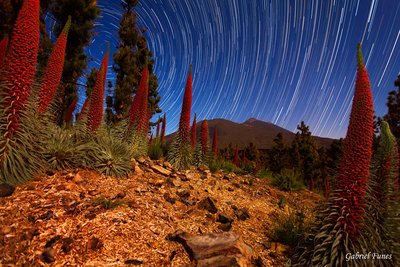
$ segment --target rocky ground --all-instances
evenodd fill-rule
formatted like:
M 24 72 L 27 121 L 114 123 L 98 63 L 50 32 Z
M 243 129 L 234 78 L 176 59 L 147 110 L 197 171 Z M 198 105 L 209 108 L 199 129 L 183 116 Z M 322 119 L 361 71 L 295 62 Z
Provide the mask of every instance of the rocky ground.
M 130 265 L 153 266 L 196 266 L 202 266 L 200 257 L 210 257 L 210 253 L 205 253 L 201 242 L 207 240 L 206 244 L 214 244 L 213 256 L 219 253 L 214 251 L 216 248 L 226 254 L 228 250 L 239 255 L 237 259 L 243 256 L 243 266 L 253 265 L 264 266 L 284 266 L 288 263 L 284 251 L 286 247 L 280 244 L 270 242 L 268 232 L 280 214 L 289 212 L 300 207 L 310 211 L 321 197 L 306 190 L 295 192 L 282 192 L 271 186 L 269 180 L 220 172 L 212 174 L 209 170 L 200 168 L 181 172 L 173 169 L 168 162 L 156 161 L 142 158 L 133 163 L 134 172 L 128 178 L 120 179 L 102 176 L 92 170 L 65 170 L 40 176 L 33 181 L 17 187 L 11 196 L 0 197 L 0 266 L 123 266 Z M 212 238 L 217 238 L 217 242 L 209 242 L 210 234 Z M 287 204 L 282 205 L 283 196 L 287 200 Z M 231 246 L 227 250 L 224 246 Z M 195 251 L 199 248 L 204 251 Z

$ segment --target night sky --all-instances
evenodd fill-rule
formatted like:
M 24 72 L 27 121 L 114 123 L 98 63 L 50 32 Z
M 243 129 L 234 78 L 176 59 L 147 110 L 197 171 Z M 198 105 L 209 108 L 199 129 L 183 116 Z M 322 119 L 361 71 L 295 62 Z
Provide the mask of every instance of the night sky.
M 167 115 L 167 133 L 177 129 L 184 88 L 190 64 L 193 64 L 193 99 L 192 114 L 197 113 L 198 122 L 203 119 L 224 118 L 240 122 L 252 117 L 271 122 L 294 132 L 301 119 L 305 121 L 314 135 L 337 138 L 345 136 L 349 117 L 356 73 L 356 45 L 360 40 L 363 45 L 363 52 L 373 91 L 376 114 L 380 116 L 386 113 L 386 100 L 388 91 L 395 89 L 393 84 L 400 70 L 400 0 L 296 0 L 141 0 L 137 9 L 140 25 L 148 29 L 145 34 L 150 48 L 155 58 L 155 72 L 159 81 L 159 92 L 162 98 L 160 106 Z M 99 67 L 107 40 L 111 42 L 112 54 L 118 42 L 118 25 L 123 12 L 119 1 L 97 0 L 102 13 L 96 24 L 95 35 L 87 52 L 93 59 L 89 66 Z M 115 76 L 110 61 L 108 79 L 113 80 Z M 84 100 L 84 93 L 81 93 L 80 105 Z

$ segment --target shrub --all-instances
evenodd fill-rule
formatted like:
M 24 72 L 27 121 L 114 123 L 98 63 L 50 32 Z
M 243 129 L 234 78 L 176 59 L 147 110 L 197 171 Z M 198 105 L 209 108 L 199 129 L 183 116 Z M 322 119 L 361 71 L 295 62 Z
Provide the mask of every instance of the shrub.
M 264 169 L 260 169 L 257 173 L 256 176 L 260 178 L 271 178 L 273 177 L 273 173 L 268 169 L 262 168 Z
M 148 155 L 152 160 L 156 160 L 160 159 L 163 155 L 163 150 L 161 144 L 157 139 L 156 141 L 151 144 L 148 149 Z
M 227 160 L 221 159 L 214 159 L 216 160 L 211 160 L 208 165 L 209 168 L 211 172 L 215 172 L 221 170 L 228 173 L 232 172 L 237 173 L 242 173 L 243 171 L 232 163 L 232 162 Z
M 101 206 L 103 208 L 108 210 L 109 209 L 113 209 L 123 205 L 124 203 L 124 201 L 117 199 L 115 200 L 109 199 L 102 197 L 97 197 L 93 202 L 93 204 L 97 206 Z
M 293 191 L 302 189 L 305 186 L 300 182 L 301 178 L 300 174 L 292 169 L 282 169 L 280 173 L 275 175 L 273 178 L 272 184 L 280 189 L 284 191 Z

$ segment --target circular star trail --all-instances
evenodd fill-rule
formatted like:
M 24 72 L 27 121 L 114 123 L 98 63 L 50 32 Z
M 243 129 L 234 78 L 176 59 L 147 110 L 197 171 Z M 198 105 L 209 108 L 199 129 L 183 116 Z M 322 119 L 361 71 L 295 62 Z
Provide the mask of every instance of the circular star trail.
M 364 57 L 371 81 L 376 115 L 381 116 L 386 113 L 386 100 L 388 91 L 395 89 L 393 83 L 400 71 L 400 2 L 396 0 L 317 0 L 310 1 L 260 0 L 141 0 L 137 9 L 140 26 L 147 28 L 145 35 L 155 59 L 155 72 L 159 81 L 159 92 L 162 98 L 160 106 L 167 115 L 167 133 L 177 129 L 185 84 L 190 64 L 193 64 L 193 99 L 192 114 L 197 113 L 198 121 L 203 119 L 222 118 L 240 122 L 252 117 L 271 122 L 293 131 L 303 119 L 314 135 L 325 136 L 336 138 L 345 136 L 350 112 L 356 73 L 356 44 L 362 41 Z M 86 51 L 91 59 L 90 67 L 98 67 L 108 40 L 115 51 L 118 41 L 118 27 L 123 11 L 119 1 L 99 0 L 98 5 L 102 13 L 96 24 L 92 41 Z M 112 72 L 111 61 L 107 78 L 112 81 L 116 75 Z

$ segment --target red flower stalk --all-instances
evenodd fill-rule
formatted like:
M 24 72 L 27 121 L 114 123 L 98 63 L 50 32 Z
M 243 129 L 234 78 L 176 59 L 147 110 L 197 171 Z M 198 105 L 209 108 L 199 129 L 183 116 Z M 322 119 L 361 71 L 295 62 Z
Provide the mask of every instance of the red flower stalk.
M 315 178 L 311 177 L 309 187 L 309 191 L 314 191 L 314 179 Z
M 69 106 L 66 111 L 65 120 L 67 125 L 70 125 L 72 122 L 73 113 L 76 107 L 77 103 L 77 98 L 74 98 L 70 105 Z
M 147 66 L 143 69 L 141 78 L 138 89 L 134 98 L 129 112 L 130 122 L 130 128 L 135 126 L 137 130 L 143 133 L 147 133 L 148 123 L 148 114 L 147 110 L 148 102 L 148 70 Z
M 149 145 L 151 145 L 153 140 L 153 134 L 151 133 L 149 140 L 148 146 Z
M 88 110 L 90 103 L 90 99 L 88 96 L 85 100 L 85 101 L 82 107 L 77 119 L 80 120 L 82 120 L 80 119 L 87 115 Z
M 363 62 L 361 50 L 361 45 L 358 45 L 358 66 L 355 90 L 349 124 L 344 146 L 344 152 L 343 156 L 337 177 L 337 182 L 341 197 L 337 204 L 339 208 L 337 220 L 341 223 L 343 231 L 353 238 L 356 234 L 361 222 L 364 211 L 364 201 L 371 163 L 373 136 L 373 120 L 374 115 L 372 94 L 368 74 Z
M 93 90 L 91 94 L 89 107 L 88 112 L 88 122 L 87 126 L 90 131 L 96 131 L 101 125 L 103 117 L 104 101 L 105 78 L 107 73 L 108 61 L 109 47 L 108 45 L 107 51 L 105 55 L 101 64 Z
M 8 44 L 9 40 L 8 36 L 5 36 L 0 42 L 0 71 L 2 67 L 7 53 Z
M 13 29 L 13 33 L 11 38 L 7 56 L 4 61 L 1 78 L 6 84 L 4 91 L 5 97 L 3 109 L 7 111 L 6 118 L 6 136 L 11 137 L 18 130 L 20 118 L 20 112 L 24 107 L 29 96 L 34 78 L 36 70 L 37 57 L 39 48 L 39 40 L 40 32 L 39 30 L 40 0 L 24 0 Z
M 234 160 L 233 164 L 234 163 L 238 168 L 239 166 L 239 156 L 238 145 L 236 145 Z
M 208 124 L 206 120 L 203 120 L 201 125 L 200 138 L 201 146 L 203 155 L 204 154 L 206 154 L 208 150 Z
M 191 145 L 193 149 L 196 147 L 196 114 L 195 114 L 193 122 L 191 129 Z
M 190 119 L 191 108 L 192 102 L 192 66 L 190 66 L 190 69 L 188 77 L 184 94 L 182 108 L 180 117 L 179 128 L 179 133 L 181 140 L 182 143 L 187 144 L 189 143 Z
M 216 127 L 214 128 L 213 139 L 212 148 L 213 156 L 216 157 L 218 153 L 217 142 L 217 129 Z
M 39 92 L 39 112 L 41 113 L 47 110 L 48 107 L 53 99 L 53 98 L 61 79 L 63 70 L 65 54 L 65 50 L 66 46 L 68 33 L 71 23 L 71 17 L 69 16 L 63 30 L 57 40 L 49 58 L 48 61 L 45 73 L 43 78 L 42 85 Z
M 164 112 L 164 116 L 162 120 L 162 126 L 161 131 L 160 142 L 162 143 L 165 136 L 166 126 L 166 115 Z

